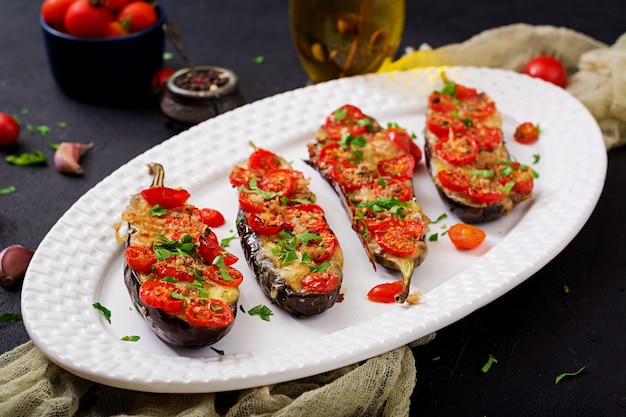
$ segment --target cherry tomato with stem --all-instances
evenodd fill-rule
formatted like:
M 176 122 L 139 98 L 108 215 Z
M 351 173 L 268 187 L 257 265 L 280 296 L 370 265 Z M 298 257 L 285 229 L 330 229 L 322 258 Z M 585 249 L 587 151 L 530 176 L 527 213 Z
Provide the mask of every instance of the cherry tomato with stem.
M 20 133 L 20 127 L 18 123 L 15 118 L 10 115 L 6 113 L 0 113 L 0 146 L 6 146 L 14 144 L 18 140 Z
M 65 14 L 64 21 L 64 26 L 68 34 L 78 37 L 85 38 L 99 38 L 104 37 L 107 27 L 112 18 L 108 10 L 104 7 L 95 5 L 89 0 L 75 0 L 68 8 Z
M 141 246 L 131 245 L 125 249 L 125 256 L 126 262 L 130 268 L 134 270 L 139 273 L 149 273 L 156 262 L 156 256 L 154 252 L 150 249 Z
M 562 88 L 566 86 L 568 77 L 567 70 L 561 61 L 554 57 L 547 55 L 540 55 L 531 59 L 526 65 L 523 73 L 532 77 L 539 78 L 554 84 Z
M 156 24 L 158 20 L 158 16 L 156 11 L 150 3 L 142 1 L 132 1 L 122 8 L 117 15 L 117 20 L 121 22 L 124 26 L 128 28 L 131 33 L 135 33 L 149 28 Z
M 191 324 L 198 327 L 225 327 L 231 324 L 234 319 L 234 315 L 230 307 L 223 301 L 215 299 L 197 299 L 190 302 L 186 309 L 185 313 L 186 321 Z
M 448 236 L 456 248 L 462 250 L 467 250 L 476 248 L 485 240 L 486 236 L 485 232 L 477 226 L 463 223 L 459 223 L 450 227 L 448 231 Z
M 177 290 L 176 285 L 165 281 L 155 279 L 151 279 L 142 284 L 139 290 L 139 297 L 143 303 L 151 307 L 158 308 L 170 314 L 175 314 L 181 311 L 184 304 L 184 300 L 175 298 L 170 295 Z
M 402 281 L 396 281 L 392 282 L 379 284 L 368 291 L 367 296 L 370 301 L 384 303 L 393 303 L 397 301 L 395 297 L 403 291 L 403 285 Z

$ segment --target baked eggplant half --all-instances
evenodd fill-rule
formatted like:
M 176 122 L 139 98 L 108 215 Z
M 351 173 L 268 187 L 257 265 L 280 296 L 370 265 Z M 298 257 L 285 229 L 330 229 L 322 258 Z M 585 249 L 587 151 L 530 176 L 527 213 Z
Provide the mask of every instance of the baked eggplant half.
M 239 210 L 236 224 L 245 257 L 264 293 L 275 303 L 290 314 L 310 316 L 322 313 L 332 307 L 338 298 L 343 278 L 343 254 L 337 238 L 327 222 L 323 208 L 317 204 L 315 195 L 309 188 L 309 180 L 301 171 L 295 170 L 285 159 L 270 151 L 263 149 L 255 149 L 248 159 L 232 168 L 229 182 L 238 189 Z
M 442 73 L 443 85 L 441 90 L 434 92 L 429 96 L 424 133 L 425 141 L 424 151 L 427 168 L 440 196 L 458 218 L 465 222 L 474 224 L 488 222 L 508 214 L 515 206 L 531 197 L 536 174 L 531 168 L 512 159 L 503 139 L 501 115 L 494 101 L 485 93 L 450 80 Z
M 203 222 L 201 210 L 187 202 L 190 195 L 186 190 L 170 188 L 163 186 L 164 169 L 160 164 L 151 164 L 150 168 L 154 176 L 152 185 L 132 197 L 128 206 L 122 215 L 122 221 L 128 223 L 124 261 L 124 281 L 135 307 L 159 338 L 172 345 L 190 347 L 210 345 L 222 339 L 230 330 L 234 323 L 239 295 L 238 287 L 243 278 L 241 272 L 231 266 L 239 259 L 220 246 L 216 233 Z
M 396 301 L 403 303 L 408 297 L 414 268 L 422 263 L 428 252 L 425 238 L 430 221 L 416 200 L 412 181 L 416 164 L 421 160 L 422 153 L 406 130 L 394 124 L 384 128 L 373 118 L 365 114 L 357 107 L 347 103 L 330 114 L 316 134 L 315 141 L 308 144 L 309 163 L 329 182 L 340 197 L 349 216 L 353 229 L 358 235 L 374 268 L 378 265 L 401 272 L 403 285 L 401 293 L 396 296 Z

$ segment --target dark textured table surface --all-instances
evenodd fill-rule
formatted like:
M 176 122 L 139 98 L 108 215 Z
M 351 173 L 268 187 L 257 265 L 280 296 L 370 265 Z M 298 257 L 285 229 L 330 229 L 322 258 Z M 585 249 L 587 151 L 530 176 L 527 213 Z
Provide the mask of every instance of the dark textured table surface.
M 606 185 L 596 209 L 576 238 L 555 258 L 532 277 L 497 300 L 440 331 L 433 343 L 414 349 L 419 376 L 411 403 L 415 415 L 434 416 L 626 416 L 626 263 L 624 237 L 626 233 L 624 190 L 626 186 L 626 148 L 609 151 Z M 98 151 L 84 157 L 85 174 L 79 177 L 62 176 L 52 165 L 40 168 L 10 166 L 3 161 L 0 165 L 0 188 L 14 184 L 18 191 L 0 198 L 0 248 L 17 243 L 35 250 L 50 228 L 80 196 L 127 161 L 178 132 L 169 127 L 156 105 L 132 106 L 109 107 L 81 103 L 64 96 L 49 74 L 38 19 L 39 1 L 0 1 L 0 8 L 0 111 L 18 115 L 23 108 L 30 111 L 21 118 L 32 125 L 55 125 L 63 120 L 69 127 L 55 131 L 51 141 L 95 142 Z M 298 61 L 290 37 L 286 1 L 162 0 L 170 19 L 177 23 L 194 61 L 232 68 L 240 76 L 240 88 L 249 102 L 303 86 L 308 80 Z M 407 0 L 407 20 L 402 46 L 418 46 L 425 41 L 434 47 L 464 40 L 485 29 L 519 22 L 569 27 L 611 45 L 626 29 L 626 4 L 621 0 L 520 1 L 508 2 L 481 0 L 470 2 L 444 0 L 430 4 Z M 0 322 L 0 352 L 5 352 L 29 340 L 21 321 Z M 20 286 L 0 289 L 0 314 L 20 311 Z M 9 153 L 47 147 L 40 136 L 23 135 L 19 149 L 0 149 L 2 160 Z M 583 375 L 554 384 L 555 375 L 585 367 Z M 487 374 L 480 371 L 490 353 L 499 361 Z M 265 63 L 255 66 L 250 59 L 263 54 Z M 183 67 L 177 56 L 168 65 Z M 570 287 L 570 293 L 563 292 L 564 283 Z

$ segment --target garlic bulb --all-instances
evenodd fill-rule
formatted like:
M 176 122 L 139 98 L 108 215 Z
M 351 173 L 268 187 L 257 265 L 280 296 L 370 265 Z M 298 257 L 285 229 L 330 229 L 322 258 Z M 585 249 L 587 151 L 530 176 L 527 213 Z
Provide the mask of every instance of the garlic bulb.
M 22 279 L 33 255 L 34 255 L 34 251 L 17 244 L 6 248 L 0 252 L 0 285 L 7 287 L 12 285 L 21 279 Z
M 62 142 L 54 153 L 54 163 L 56 167 L 60 172 L 68 174 L 74 174 L 78 175 L 83 173 L 83 169 L 79 163 L 82 154 L 89 148 L 93 147 L 93 143 L 86 144 L 66 142 Z

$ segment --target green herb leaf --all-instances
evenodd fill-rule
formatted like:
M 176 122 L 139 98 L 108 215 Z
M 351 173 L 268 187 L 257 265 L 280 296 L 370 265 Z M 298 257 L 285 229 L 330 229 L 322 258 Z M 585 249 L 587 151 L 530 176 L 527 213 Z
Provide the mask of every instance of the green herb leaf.
M 155 204 L 149 211 L 150 216 L 157 217 L 159 217 L 165 215 L 168 211 L 168 209 L 159 205 L 160 204 Z
M 492 365 L 498 362 L 497 359 L 490 354 L 487 361 L 483 366 L 481 369 L 483 373 L 487 373 L 490 369 Z
M 429 241 L 434 242 L 438 241 L 438 233 L 433 233 L 431 236 L 430 234 Z
M 534 161 L 533 159 L 533 164 L 535 164 L 539 163 L 541 158 L 539 154 L 535 154 L 533 155 Z
M 252 57 L 251 62 L 254 64 L 260 64 L 264 62 L 264 56 L 257 56 L 253 58 Z
M 0 189 L 0 195 L 7 195 L 12 193 L 16 190 L 15 186 L 7 186 L 9 187 L 1 188 Z
M 566 284 L 564 284 L 563 287 L 563 289 L 565 293 L 569 293 L 570 291 L 569 286 Z
M 343 120 L 346 118 L 347 114 L 347 107 L 341 107 L 343 108 L 339 108 L 334 112 L 334 116 L 335 120 Z
M 270 308 L 264 305 L 260 304 L 248 310 L 248 314 L 252 316 L 254 315 L 258 315 L 264 320 L 270 322 L 270 316 L 274 315 Z
M 219 355 L 223 356 L 225 354 L 223 350 L 218 349 L 214 347 L 210 347 L 210 349 L 211 349 Z
M 22 320 L 22 315 L 18 313 L 2 313 L 4 314 L 0 314 L 0 323 L 4 323 L 5 322 Z
M 171 52 L 164 52 L 162 56 L 163 56 L 163 60 L 166 61 L 172 60 L 174 58 L 174 54 Z
M 571 377 L 576 376 L 583 372 L 585 370 L 586 366 L 582 366 L 581 368 L 574 372 L 566 372 L 561 374 L 557 376 L 555 380 L 555 384 L 558 384 L 563 378 L 567 377 Z
M 442 220 L 446 218 L 447 218 L 447 214 L 446 213 L 442 213 L 444 214 L 439 215 L 437 219 L 433 222 L 431 223 L 436 224 Z
M 91 305 L 97 310 L 100 311 L 109 324 L 111 324 L 111 311 L 102 305 L 98 302 L 95 303 Z
M 49 126 L 43 125 L 41 125 L 36 128 L 36 129 L 39 133 L 43 135 L 47 135 L 51 133 L 51 130 Z
M 10 155 L 5 158 L 7 162 L 16 165 L 47 165 L 47 159 L 41 150 L 36 150 L 31 153 L 24 153 L 18 156 Z
M 126 335 L 128 336 L 124 336 L 119 340 L 125 341 L 136 342 L 140 340 L 140 336 L 136 335 Z
M 231 241 L 238 239 L 238 237 L 237 235 L 233 235 L 233 236 L 228 237 L 221 240 L 220 242 L 220 246 L 223 248 L 225 248 L 229 246 Z
M 67 123 L 65 122 L 58 122 L 57 125 L 57 127 L 62 128 L 62 129 L 67 127 Z
M 310 272 L 322 272 L 327 269 L 331 266 L 331 263 L 329 262 L 325 262 L 316 267 L 313 267 L 309 266 Z

